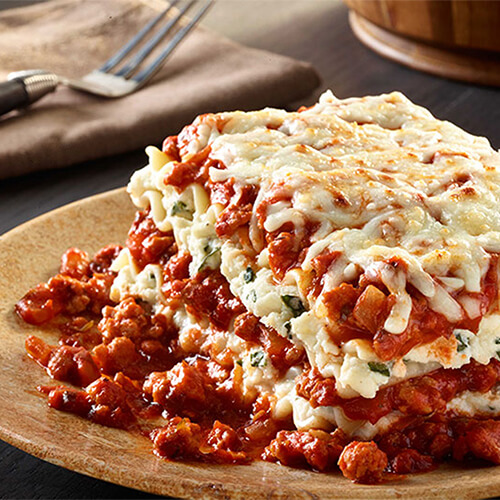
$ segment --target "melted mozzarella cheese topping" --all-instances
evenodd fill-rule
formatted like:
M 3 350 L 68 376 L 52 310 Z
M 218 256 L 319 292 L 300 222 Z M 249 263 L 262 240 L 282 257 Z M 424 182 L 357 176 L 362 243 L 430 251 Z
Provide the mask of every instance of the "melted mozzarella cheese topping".
M 401 359 L 386 363 L 388 372 L 371 370 L 370 363 L 381 363 L 368 342 L 356 339 L 341 346 L 335 345 L 328 334 L 323 293 L 364 273 L 378 277 L 396 300 L 383 328 L 396 335 L 405 331 L 412 306 L 408 283 L 423 295 L 431 308 L 452 322 L 481 316 L 480 306 L 473 294 L 480 291 L 491 261 L 490 252 L 500 252 L 500 156 L 485 139 L 476 137 L 447 122 L 438 120 L 399 93 L 356 99 L 338 100 L 328 91 L 315 106 L 296 114 L 275 109 L 202 115 L 178 137 L 183 162 L 210 146 L 209 157 L 222 163 L 225 168 L 211 168 L 208 175 L 213 183 L 233 179 L 236 185 L 252 184 L 260 187 L 253 209 L 249 235 L 258 256 L 251 258 L 236 239 L 219 240 L 214 225 L 223 207 L 212 203 L 202 185 L 192 184 L 180 191 L 163 183 L 176 161 L 155 148 L 148 148 L 149 165 L 134 174 L 128 188 L 134 202 L 140 208 L 150 207 L 154 223 L 162 230 L 173 230 L 179 249 L 193 255 L 190 271 L 193 276 L 204 266 L 219 268 L 230 284 L 231 290 L 262 322 L 305 348 L 309 362 L 325 377 L 336 377 L 338 392 L 344 397 L 374 397 L 380 388 L 443 367 L 459 367 L 474 359 L 485 364 L 496 355 L 499 314 L 483 317 L 477 334 L 457 329 L 452 337 L 414 348 Z M 258 208 L 264 206 L 263 229 L 271 233 L 290 221 L 299 233 L 309 223 L 314 229 L 301 267 L 288 271 L 281 281 L 274 278 L 259 224 Z M 133 294 L 153 303 L 161 303 L 161 275 L 149 267 L 138 273 L 125 250 L 114 265 L 119 274 L 113 287 L 113 299 Z M 341 255 L 325 274 L 323 292 L 316 301 L 308 295 L 309 280 L 314 258 L 328 249 Z M 249 383 L 269 387 L 275 372 L 259 373 L 260 368 L 248 377 Z M 296 318 L 281 297 L 298 297 L 308 310 Z M 276 384 L 277 408 L 296 408 L 286 398 Z M 405 262 L 405 271 L 387 264 L 394 257 Z M 255 279 L 247 283 L 245 272 L 250 265 L 255 273 Z M 294 414 L 307 416 L 300 401 Z M 457 294 L 465 291 L 470 294 L 457 300 Z

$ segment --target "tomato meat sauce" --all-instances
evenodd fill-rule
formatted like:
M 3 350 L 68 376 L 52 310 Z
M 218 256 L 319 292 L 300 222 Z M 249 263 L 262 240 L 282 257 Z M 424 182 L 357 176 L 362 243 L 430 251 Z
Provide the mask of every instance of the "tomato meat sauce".
M 298 395 L 310 401 L 312 407 L 329 406 L 339 406 L 350 420 L 366 420 L 374 424 L 381 418 L 394 411 L 409 416 L 425 416 L 444 411 L 448 402 L 456 396 L 465 391 L 486 393 L 496 386 L 500 380 L 500 362 L 493 359 L 488 365 L 482 365 L 473 360 L 459 369 L 439 369 L 426 375 L 408 379 L 388 387 L 380 389 L 375 397 L 371 399 L 360 397 L 345 399 L 337 394 L 334 378 L 323 378 L 316 369 L 311 369 L 300 375 L 297 381 L 297 391 Z
M 497 308 L 498 282 L 498 255 L 492 254 L 489 268 L 483 279 L 480 293 L 461 292 L 454 295 L 455 300 L 474 300 L 478 305 L 479 315 L 473 319 L 466 317 L 456 323 L 450 323 L 446 317 L 431 309 L 425 297 L 408 284 L 412 305 L 407 326 L 401 334 L 392 334 L 384 329 L 384 324 L 395 303 L 395 298 L 382 283 L 372 276 L 360 275 L 350 283 L 344 282 L 337 287 L 322 293 L 324 276 L 340 256 L 339 252 L 327 249 L 312 260 L 313 271 L 311 280 L 310 293 L 315 299 L 320 295 L 325 307 L 328 324 L 328 332 L 333 342 L 340 346 L 353 339 L 364 339 L 369 341 L 376 355 L 384 362 L 401 358 L 414 347 L 430 343 L 440 337 L 451 338 L 455 329 L 467 329 L 477 334 L 481 318 L 488 312 L 492 312 Z M 393 258 L 388 264 L 396 268 L 406 268 L 406 263 Z
M 156 454 L 164 458 L 196 460 L 219 463 L 246 463 L 259 456 L 280 430 L 294 428 L 290 420 L 278 420 L 273 417 L 271 401 L 265 397 L 248 396 L 242 393 L 242 367 L 237 363 L 223 366 L 200 353 L 184 352 L 178 341 L 178 329 L 165 316 L 153 313 L 148 305 L 131 297 L 114 304 L 109 297 L 110 286 L 115 275 L 110 266 L 120 247 L 107 247 L 91 259 L 81 250 L 71 249 L 64 254 L 59 274 L 31 290 L 17 304 L 16 311 L 25 322 L 60 330 L 58 343 L 50 344 L 33 335 L 26 339 L 27 354 L 44 368 L 51 378 L 71 385 L 39 386 L 52 408 L 72 413 L 96 423 L 149 435 Z M 176 300 L 182 299 L 187 308 L 199 319 L 208 321 L 212 328 L 227 329 L 232 321 L 246 311 L 240 301 L 232 295 L 227 284 L 218 271 L 204 270 L 194 278 L 189 278 L 187 268 L 190 258 L 175 252 L 175 243 L 152 227 L 149 214 L 140 214 L 132 227 L 127 244 L 130 251 L 135 252 L 142 267 L 150 263 L 164 263 L 165 274 L 171 277 L 175 286 L 165 291 Z M 268 334 L 252 336 L 251 343 L 271 351 L 276 361 L 294 348 L 288 341 L 278 346 L 271 345 Z M 149 241 L 148 252 L 136 253 L 145 239 Z M 295 353 L 292 358 L 300 358 L 301 353 Z

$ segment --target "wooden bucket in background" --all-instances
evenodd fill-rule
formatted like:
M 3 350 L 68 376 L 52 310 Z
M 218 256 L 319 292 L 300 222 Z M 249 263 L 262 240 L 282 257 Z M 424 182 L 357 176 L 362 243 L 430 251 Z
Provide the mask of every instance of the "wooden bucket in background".
M 381 55 L 416 69 L 459 80 L 490 85 L 500 86 L 500 1 L 496 0 L 344 0 L 350 9 L 350 22 L 355 35 L 366 45 Z

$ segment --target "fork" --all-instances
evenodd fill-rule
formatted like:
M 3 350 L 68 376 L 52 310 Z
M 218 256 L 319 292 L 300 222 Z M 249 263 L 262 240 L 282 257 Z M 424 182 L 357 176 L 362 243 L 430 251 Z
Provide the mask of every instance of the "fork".
M 29 70 L 10 73 L 6 82 L 0 83 L 0 115 L 31 104 L 56 89 L 61 83 L 75 90 L 109 98 L 117 98 L 130 94 L 145 85 L 159 70 L 167 58 L 181 41 L 198 22 L 215 0 L 207 0 L 196 9 L 189 22 L 179 27 L 181 20 L 186 13 L 199 0 L 188 0 L 166 24 L 162 27 L 139 48 L 140 44 L 181 0 L 172 0 L 168 6 L 145 26 L 129 41 L 99 68 L 89 73 L 77 80 L 66 78 L 44 70 Z M 146 58 L 174 29 L 178 28 L 157 57 L 145 68 L 141 69 L 141 65 Z M 137 48 L 137 52 L 129 56 Z

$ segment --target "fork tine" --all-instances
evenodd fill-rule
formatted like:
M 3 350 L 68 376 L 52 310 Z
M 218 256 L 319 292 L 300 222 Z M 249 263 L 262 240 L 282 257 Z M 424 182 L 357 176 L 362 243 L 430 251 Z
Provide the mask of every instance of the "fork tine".
M 169 43 L 162 52 L 151 64 L 132 79 L 141 85 L 145 84 L 161 67 L 164 61 L 187 34 L 198 22 L 212 4 L 213 4 L 214 0 L 208 0 L 200 9 L 190 21 L 190 22 L 180 29 L 170 41 Z
M 176 16 L 172 19 L 159 31 L 151 39 L 124 67 L 114 74 L 117 76 L 126 78 L 132 74 L 142 62 L 154 49 L 168 33 L 178 22 L 186 12 L 197 0 L 190 0 L 179 12 Z
M 180 0 L 173 0 L 163 11 L 154 18 L 145 26 L 115 54 L 111 58 L 106 61 L 99 71 L 108 72 L 123 60 L 137 45 L 156 25 Z

